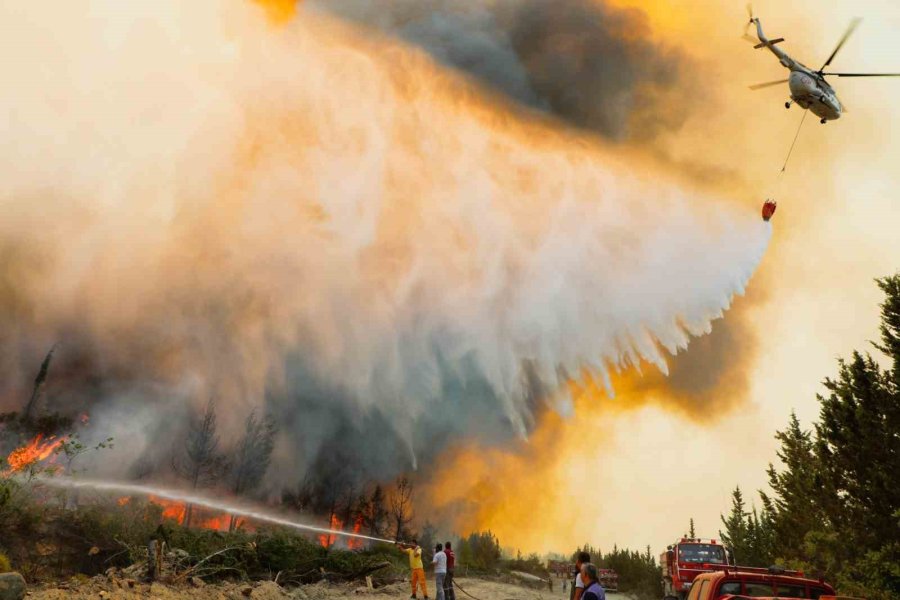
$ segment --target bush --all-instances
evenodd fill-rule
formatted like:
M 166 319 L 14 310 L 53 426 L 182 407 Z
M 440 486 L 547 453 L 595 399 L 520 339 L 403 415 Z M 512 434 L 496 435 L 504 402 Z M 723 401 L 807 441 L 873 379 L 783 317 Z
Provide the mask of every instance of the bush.
M 9 572 L 12 570 L 10 561 L 6 555 L 0 552 L 0 573 L 4 573 Z

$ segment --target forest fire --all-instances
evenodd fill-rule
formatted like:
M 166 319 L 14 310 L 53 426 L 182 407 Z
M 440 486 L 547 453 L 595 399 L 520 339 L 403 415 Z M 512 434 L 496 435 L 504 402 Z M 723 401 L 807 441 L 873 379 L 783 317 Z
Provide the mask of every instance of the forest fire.
M 219 531 L 228 531 L 230 526 L 231 515 L 227 513 L 217 513 L 193 505 L 190 510 L 190 518 L 189 527 Z M 162 508 L 162 518 L 173 520 L 180 525 L 185 525 L 188 512 L 188 504 L 184 502 L 171 500 L 152 495 L 147 497 L 149 502 Z M 132 498 L 128 496 L 117 498 L 117 505 L 124 506 L 130 503 Z M 235 527 L 248 529 L 246 519 L 236 519 Z
M 18 472 L 37 462 L 43 461 L 54 455 L 58 447 L 65 442 L 66 437 L 56 438 L 52 436 L 43 441 L 43 434 L 38 434 L 33 440 L 26 445 L 16 449 L 11 452 L 6 459 L 9 466 L 8 472 Z
M 337 536 L 333 534 L 322 534 L 317 537 L 322 548 L 329 548 L 335 543 Z M 329 527 L 332 531 L 341 531 L 343 527 L 343 523 L 336 515 L 332 514 Z
M 318 536 L 319 544 L 324 548 L 329 548 L 334 545 L 339 536 L 335 534 L 322 534 Z M 363 539 L 348 537 L 346 541 L 346 547 L 350 550 L 354 550 L 363 548 L 364 543 Z M 343 521 L 333 514 L 332 514 L 329 527 L 331 531 L 339 532 L 343 531 Z M 363 523 L 363 518 L 360 514 L 355 521 L 352 530 L 352 534 L 360 534 Z

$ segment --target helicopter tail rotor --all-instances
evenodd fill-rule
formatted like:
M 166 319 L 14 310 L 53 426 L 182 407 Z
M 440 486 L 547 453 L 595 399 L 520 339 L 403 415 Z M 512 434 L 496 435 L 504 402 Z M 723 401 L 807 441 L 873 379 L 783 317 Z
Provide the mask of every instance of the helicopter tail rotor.
M 755 44 L 758 40 L 749 34 L 750 29 L 755 22 L 755 18 L 753 12 L 753 8 L 751 3 L 747 3 L 746 8 L 748 15 L 749 19 L 744 29 L 743 33 L 742 38 Z

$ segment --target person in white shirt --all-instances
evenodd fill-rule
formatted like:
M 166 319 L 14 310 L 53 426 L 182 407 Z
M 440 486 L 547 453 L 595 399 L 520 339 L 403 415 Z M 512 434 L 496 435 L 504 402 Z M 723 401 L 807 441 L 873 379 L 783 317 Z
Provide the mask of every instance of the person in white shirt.
M 443 545 L 438 543 L 435 548 L 435 553 L 433 557 L 432 564 L 434 565 L 435 581 L 437 589 L 436 600 L 445 600 L 444 587 L 444 582 L 447 572 L 447 556 L 443 549 Z
M 585 588 L 581 573 L 581 568 L 583 564 L 590 562 L 590 554 L 584 551 L 579 551 L 576 557 L 576 576 L 571 591 L 570 600 L 580 600 Z

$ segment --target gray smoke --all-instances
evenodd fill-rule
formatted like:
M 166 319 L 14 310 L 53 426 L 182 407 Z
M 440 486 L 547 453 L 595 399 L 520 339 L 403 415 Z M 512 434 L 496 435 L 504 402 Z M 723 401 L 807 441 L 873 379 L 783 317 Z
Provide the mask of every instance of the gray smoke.
M 645 15 L 640 11 L 612 7 L 602 0 L 481 0 L 469 3 L 456 0 L 310 0 L 308 8 L 328 11 L 396 36 L 427 51 L 439 62 L 465 72 L 480 82 L 530 107 L 551 113 L 576 126 L 593 130 L 613 139 L 646 140 L 680 125 L 690 110 L 691 62 L 680 52 L 654 40 Z

